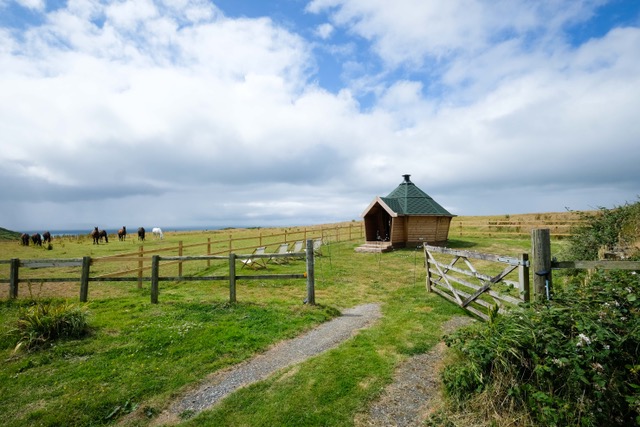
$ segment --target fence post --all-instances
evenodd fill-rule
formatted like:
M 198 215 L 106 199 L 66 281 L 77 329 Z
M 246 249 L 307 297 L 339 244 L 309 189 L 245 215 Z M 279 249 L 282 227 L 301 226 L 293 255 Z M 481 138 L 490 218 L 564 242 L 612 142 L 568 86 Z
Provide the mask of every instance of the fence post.
M 534 294 L 536 300 L 540 300 L 544 299 L 551 294 L 552 285 L 551 262 L 550 229 L 534 229 L 531 231 L 532 241 L 533 262 Z
M 236 273 L 235 269 L 236 263 L 236 253 L 229 253 L 229 288 L 230 296 L 229 298 L 231 303 L 236 303 Z
M 307 270 L 307 296 L 306 303 L 313 305 L 315 305 L 315 293 L 314 270 L 314 259 L 313 240 L 309 239 L 306 243 L 306 250 L 307 260 L 306 264 Z
M 91 259 L 88 255 L 82 258 L 82 267 L 80 289 L 80 302 L 87 302 L 88 298 L 89 276 L 90 271 Z
M 159 284 L 159 255 L 152 255 L 151 276 L 151 304 L 158 304 Z
M 426 272 L 426 288 L 428 292 L 432 292 L 431 285 L 430 261 L 427 249 L 427 245 L 425 242 L 424 247 L 425 262 Z
M 207 255 L 210 256 L 211 254 L 211 239 L 209 236 L 207 239 Z M 211 263 L 211 261 L 209 258 L 207 261 L 207 267 L 210 267 Z
M 178 256 L 182 257 L 183 255 L 183 242 L 181 241 L 179 241 Z M 183 265 L 182 261 L 179 261 L 178 268 L 178 276 L 182 277 L 183 267 L 182 269 Z
M 530 302 L 530 283 L 528 262 L 529 260 L 529 254 L 523 253 L 520 257 L 519 275 L 520 291 L 524 302 Z
M 19 271 L 20 260 L 16 258 L 12 258 L 10 264 L 10 272 L 9 295 L 9 299 L 16 299 L 18 295 Z
M 143 266 L 143 259 L 144 251 L 143 246 L 142 244 L 139 248 L 139 256 L 140 260 L 138 262 L 138 283 L 137 285 L 138 289 L 142 289 Z

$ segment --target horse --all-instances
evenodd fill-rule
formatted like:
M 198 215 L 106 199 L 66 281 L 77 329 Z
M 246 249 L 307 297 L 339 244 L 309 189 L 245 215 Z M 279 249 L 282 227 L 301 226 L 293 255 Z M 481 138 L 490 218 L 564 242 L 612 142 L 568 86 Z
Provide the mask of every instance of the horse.
M 29 243 L 30 237 L 27 233 L 23 233 L 21 236 L 21 244 L 24 246 L 29 246 Z
M 31 239 L 34 245 L 42 246 L 42 236 L 38 233 L 36 233 L 31 236 Z
M 138 240 L 144 241 L 145 239 L 145 231 L 144 227 L 139 227 L 138 230 Z
M 154 227 L 152 230 L 154 237 L 158 238 L 163 239 L 163 234 L 162 230 L 158 227 Z
M 93 244 L 99 244 L 100 236 L 100 232 L 98 229 L 98 227 L 95 227 L 91 234 L 93 240 Z
M 42 235 L 42 239 L 43 243 L 51 243 L 51 239 L 52 239 L 51 235 L 49 231 L 45 231 Z
M 106 230 L 100 230 L 99 233 L 99 239 L 101 242 L 104 237 L 106 243 L 108 243 L 108 232 L 107 234 Z
M 120 241 L 124 241 L 126 238 L 127 233 L 126 228 L 124 225 L 118 232 L 118 237 Z

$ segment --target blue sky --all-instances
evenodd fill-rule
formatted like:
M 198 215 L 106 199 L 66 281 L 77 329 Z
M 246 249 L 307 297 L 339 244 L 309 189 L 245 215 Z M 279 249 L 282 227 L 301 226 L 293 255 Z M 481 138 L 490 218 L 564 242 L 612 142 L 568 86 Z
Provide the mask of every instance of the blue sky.
M 375 196 L 388 194 L 410 173 L 412 181 L 455 215 L 478 215 L 583 210 L 635 202 L 640 192 L 640 123 L 640 1 L 632 0 L 539 1 L 507 0 L 394 1 L 370 0 L 209 1 L 205 0 L 86 0 L 80 1 L 0 0 L 0 226 L 16 230 L 145 227 L 265 226 L 311 224 L 357 219 Z

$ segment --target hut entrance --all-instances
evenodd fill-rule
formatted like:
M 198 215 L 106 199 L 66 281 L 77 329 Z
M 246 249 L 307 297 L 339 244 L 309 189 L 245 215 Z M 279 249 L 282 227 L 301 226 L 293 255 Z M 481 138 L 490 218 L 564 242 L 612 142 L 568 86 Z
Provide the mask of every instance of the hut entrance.
M 366 241 L 390 241 L 391 233 L 391 224 L 392 218 L 385 210 L 378 206 L 375 212 L 370 212 L 365 218 Z

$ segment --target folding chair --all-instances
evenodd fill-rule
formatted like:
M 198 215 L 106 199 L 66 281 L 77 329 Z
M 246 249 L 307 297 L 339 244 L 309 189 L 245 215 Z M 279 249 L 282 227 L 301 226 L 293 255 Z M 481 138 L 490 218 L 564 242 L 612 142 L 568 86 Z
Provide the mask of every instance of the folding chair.
M 286 243 L 282 243 L 284 244 L 280 244 L 277 250 L 274 254 L 279 255 L 286 255 L 288 252 L 289 245 Z M 276 257 L 269 258 L 269 261 L 273 260 L 274 263 L 279 264 L 284 264 L 288 263 L 288 261 L 287 257 L 278 257 L 280 256 Z
M 288 252 L 291 253 L 299 253 L 304 252 L 303 245 L 303 241 L 296 241 L 293 245 L 292 249 Z M 289 258 L 293 259 L 303 259 L 305 255 L 295 255 Z
M 267 268 L 267 259 L 259 257 L 253 258 L 255 257 L 251 257 L 242 261 L 244 265 L 240 268 L 247 266 L 250 268 L 255 269 Z M 251 255 L 265 255 L 265 247 L 261 246 L 256 248 Z
M 314 254 L 318 256 L 322 256 L 321 250 L 320 249 L 322 245 L 323 244 L 322 239 L 318 238 L 320 239 L 315 239 L 313 242 L 313 248 Z

